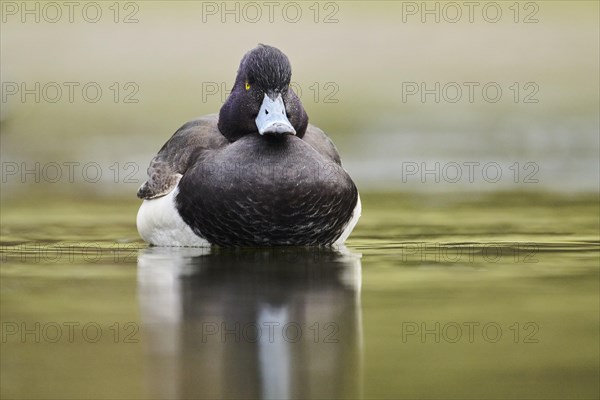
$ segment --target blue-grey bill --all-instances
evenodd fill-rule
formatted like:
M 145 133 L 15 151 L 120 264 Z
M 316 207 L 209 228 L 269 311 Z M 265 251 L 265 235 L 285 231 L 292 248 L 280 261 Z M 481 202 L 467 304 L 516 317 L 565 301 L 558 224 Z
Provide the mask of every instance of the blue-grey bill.
M 260 135 L 271 134 L 279 135 L 288 134 L 296 135 L 296 131 L 288 119 L 286 114 L 285 107 L 281 94 L 280 94 L 273 100 L 265 94 L 263 101 L 258 114 L 255 120 Z

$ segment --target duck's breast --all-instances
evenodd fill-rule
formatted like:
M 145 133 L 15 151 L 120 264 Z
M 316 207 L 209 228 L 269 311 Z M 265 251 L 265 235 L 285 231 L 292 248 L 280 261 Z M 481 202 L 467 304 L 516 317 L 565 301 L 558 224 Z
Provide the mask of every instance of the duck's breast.
M 294 136 L 287 136 L 279 139 L 248 135 L 222 149 L 206 153 L 181 179 L 177 205 L 183 218 L 193 229 L 211 242 L 222 245 L 321 245 L 333 243 L 341 234 L 351 217 L 357 201 L 357 190 L 351 179 L 339 164 L 320 155 L 309 144 Z

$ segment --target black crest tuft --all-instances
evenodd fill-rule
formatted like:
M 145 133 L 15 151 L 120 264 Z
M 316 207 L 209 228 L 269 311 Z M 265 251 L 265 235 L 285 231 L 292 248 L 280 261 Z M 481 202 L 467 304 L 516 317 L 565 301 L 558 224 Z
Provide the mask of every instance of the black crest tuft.
M 291 66 L 289 60 L 285 54 L 278 49 L 267 45 L 259 44 L 260 45 L 247 53 L 243 58 L 240 64 L 239 72 L 246 73 L 246 78 L 250 84 L 257 84 L 265 91 L 283 91 L 289 86 L 291 78 Z

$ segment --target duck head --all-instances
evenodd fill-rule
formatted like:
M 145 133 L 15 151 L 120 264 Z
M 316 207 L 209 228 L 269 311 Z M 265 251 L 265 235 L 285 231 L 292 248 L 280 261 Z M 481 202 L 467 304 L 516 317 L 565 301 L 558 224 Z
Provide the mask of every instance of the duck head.
M 308 117 L 299 98 L 290 87 L 291 73 L 291 65 L 286 55 L 276 48 L 261 44 L 246 54 L 241 61 L 237 74 L 234 86 L 229 96 L 220 111 L 218 126 L 221 133 L 232 142 L 247 134 L 257 134 L 268 137 L 282 137 L 288 135 L 304 136 L 308 123 Z

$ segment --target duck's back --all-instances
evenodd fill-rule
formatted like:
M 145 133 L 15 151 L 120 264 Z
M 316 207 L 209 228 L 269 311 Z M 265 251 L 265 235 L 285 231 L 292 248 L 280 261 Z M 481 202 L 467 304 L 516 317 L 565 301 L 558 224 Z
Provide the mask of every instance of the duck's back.
M 179 184 L 179 193 L 176 200 L 178 210 L 184 220 L 196 233 L 212 243 L 227 246 L 282 245 L 316 245 L 331 244 L 338 239 L 351 219 L 358 200 L 357 188 L 339 163 L 339 158 L 330 157 L 308 140 L 304 140 L 294 136 L 287 136 L 280 138 L 267 138 L 256 135 L 248 135 L 230 144 L 213 151 L 206 151 L 184 175 Z

